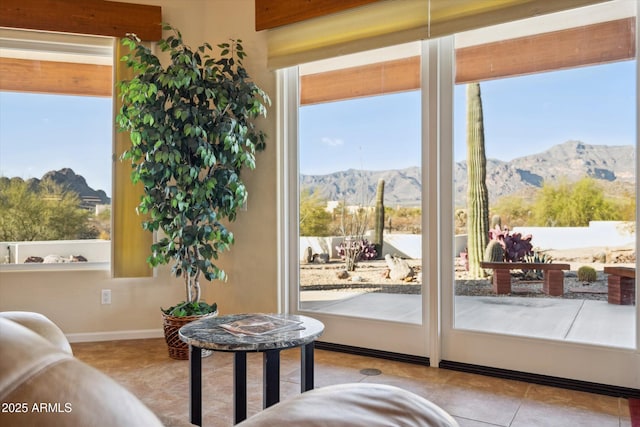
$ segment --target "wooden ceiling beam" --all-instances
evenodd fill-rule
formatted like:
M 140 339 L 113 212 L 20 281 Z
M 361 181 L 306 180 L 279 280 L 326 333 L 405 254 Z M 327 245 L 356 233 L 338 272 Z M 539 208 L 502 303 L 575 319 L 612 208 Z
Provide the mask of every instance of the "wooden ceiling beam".
M 142 40 L 157 41 L 162 37 L 162 15 L 160 6 L 147 5 L 101 0 L 1 0 L 0 5 L 0 27 L 91 35 L 118 37 L 124 37 L 128 33 L 136 33 Z
M 294 1 L 270 0 L 255 0 L 255 27 L 256 31 L 265 30 L 330 14 L 356 7 L 376 2 L 381 0 L 316 0 Z

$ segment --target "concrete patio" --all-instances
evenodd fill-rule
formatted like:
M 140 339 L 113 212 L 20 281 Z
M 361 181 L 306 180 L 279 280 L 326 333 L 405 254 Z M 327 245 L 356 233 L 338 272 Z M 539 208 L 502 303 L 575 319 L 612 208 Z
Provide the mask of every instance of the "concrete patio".
M 455 328 L 522 336 L 561 340 L 599 345 L 628 348 L 636 348 L 635 316 L 636 305 L 616 305 L 601 301 L 574 299 L 548 298 L 465 296 L 455 296 Z M 421 295 L 349 292 L 306 291 L 301 294 L 300 308 L 304 311 L 328 313 L 349 316 L 380 319 L 397 322 L 421 323 Z

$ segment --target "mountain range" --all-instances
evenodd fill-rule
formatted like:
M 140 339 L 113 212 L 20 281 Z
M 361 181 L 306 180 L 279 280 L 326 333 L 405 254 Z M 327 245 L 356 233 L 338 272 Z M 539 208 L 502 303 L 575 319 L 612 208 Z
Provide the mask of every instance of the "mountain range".
M 515 158 L 509 161 L 487 159 L 487 184 L 490 201 L 494 202 L 501 197 L 518 193 L 523 194 L 541 188 L 544 182 L 556 182 L 561 179 L 576 181 L 587 175 L 611 187 L 615 185 L 632 188 L 635 183 L 635 146 L 590 145 L 574 140 L 556 145 L 541 153 Z M 373 205 L 375 196 L 378 179 L 385 179 L 385 205 L 390 207 L 401 206 L 420 207 L 422 185 L 420 167 L 411 167 L 406 169 L 375 171 L 350 169 L 323 175 L 300 175 L 301 189 L 307 189 L 326 200 L 345 201 L 351 205 Z M 41 179 L 33 178 L 27 181 L 37 185 L 41 180 L 49 179 L 77 193 L 83 201 L 83 205 L 110 204 L 111 200 L 104 191 L 91 188 L 83 177 L 68 167 L 57 171 L 48 171 Z M 460 208 L 466 206 L 467 162 L 463 161 L 454 164 L 454 191 L 455 205 Z
M 633 186 L 635 182 L 635 147 L 631 146 L 588 145 L 580 141 L 572 140 L 556 145 L 541 153 L 515 158 L 509 161 L 487 159 L 487 184 L 490 200 L 495 201 L 503 196 L 530 191 L 541 188 L 544 182 L 558 182 L 561 178 L 571 182 L 586 176 L 608 183 L 613 183 L 625 186 Z M 399 170 L 371 171 L 351 169 L 324 175 L 300 175 L 300 184 L 302 189 L 307 189 L 327 200 L 346 200 L 347 204 L 358 205 L 371 205 L 374 200 L 378 179 L 385 179 L 385 206 L 420 206 L 421 194 L 421 170 L 417 166 Z M 454 164 L 454 190 L 455 206 L 462 207 L 466 205 L 467 171 L 466 160 Z
M 30 188 L 35 188 L 44 180 L 50 180 L 60 185 L 67 190 L 74 191 L 79 195 L 83 207 L 92 207 L 98 204 L 110 204 L 111 200 L 103 190 L 96 190 L 90 187 L 83 176 L 76 174 L 71 168 L 65 168 L 55 171 L 50 171 L 44 174 L 41 179 L 35 178 L 31 178 L 26 181 Z

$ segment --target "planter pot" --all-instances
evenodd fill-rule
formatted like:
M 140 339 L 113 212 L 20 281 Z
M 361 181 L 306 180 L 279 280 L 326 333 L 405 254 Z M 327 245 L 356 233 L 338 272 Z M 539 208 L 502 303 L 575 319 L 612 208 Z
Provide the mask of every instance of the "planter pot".
M 192 316 L 177 317 L 166 314 L 162 312 L 165 339 L 168 346 L 169 356 L 174 359 L 179 360 L 188 360 L 189 356 L 189 350 L 188 345 L 179 338 L 179 329 L 183 326 L 193 321 L 208 317 L 214 317 L 218 315 L 218 311 L 209 314 Z M 202 350 L 202 357 L 209 356 L 212 352 L 209 350 Z

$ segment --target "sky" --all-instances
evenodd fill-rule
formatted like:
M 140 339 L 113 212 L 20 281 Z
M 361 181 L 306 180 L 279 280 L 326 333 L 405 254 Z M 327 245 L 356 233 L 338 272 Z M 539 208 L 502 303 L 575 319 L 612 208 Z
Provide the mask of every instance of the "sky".
M 635 61 L 617 63 L 490 81 L 481 83 L 487 157 L 508 161 L 517 157 L 537 153 L 568 140 L 579 140 L 587 144 L 633 145 L 635 141 Z M 106 98 L 0 92 L 0 176 L 39 178 L 48 171 L 69 167 L 84 177 L 93 189 L 102 189 L 111 197 L 111 100 Z M 371 170 L 398 169 L 420 165 L 420 93 L 414 91 L 301 107 L 299 120 L 300 138 L 300 170 L 302 174 L 326 174 L 351 168 Z M 466 158 L 465 124 L 465 85 L 459 85 L 454 89 L 454 153 L 456 162 Z M 275 139 L 267 141 L 267 149 L 275 149 Z
M 594 145 L 633 145 L 635 141 L 635 61 L 625 61 L 616 63 L 489 81 L 481 83 L 485 132 L 485 145 L 487 157 L 507 161 L 514 158 L 541 152 L 571 139 Z M 398 169 L 420 165 L 420 94 L 415 91 L 403 93 L 306 106 L 302 107 L 300 114 L 300 170 L 302 174 L 325 174 L 350 168 L 375 170 Z M 456 162 L 466 159 L 466 102 L 465 85 L 457 85 L 454 90 L 454 155 Z
M 0 92 L 0 176 L 30 178 L 40 178 L 48 171 L 69 168 L 86 179 L 89 186 L 96 190 L 103 190 L 111 197 L 112 121 L 112 103 L 110 98 Z

